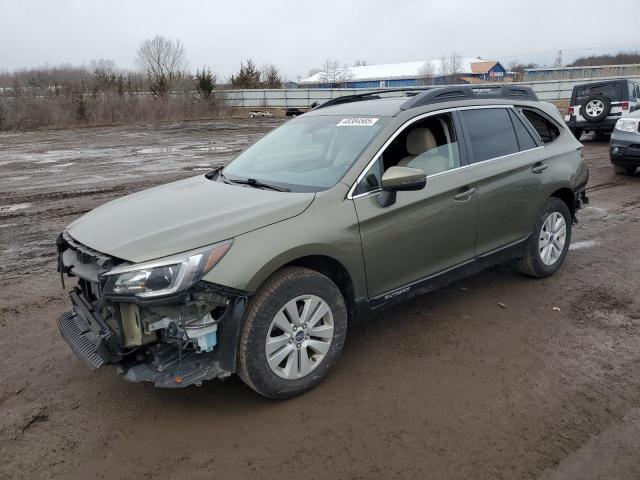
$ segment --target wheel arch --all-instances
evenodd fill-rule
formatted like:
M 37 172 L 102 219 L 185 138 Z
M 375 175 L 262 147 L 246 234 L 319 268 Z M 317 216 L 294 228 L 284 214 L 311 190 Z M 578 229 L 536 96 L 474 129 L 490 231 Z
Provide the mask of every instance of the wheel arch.
M 347 305 L 347 309 L 349 313 L 349 320 L 352 320 L 355 310 L 355 290 L 353 280 L 347 268 L 339 261 L 331 256 L 323 255 L 308 255 L 291 261 L 282 267 L 294 266 L 306 268 L 319 272 L 332 280 L 340 290 Z
M 350 320 L 362 314 L 362 306 L 367 303 L 366 292 L 366 282 L 363 271 L 364 267 L 361 256 L 353 259 L 354 255 L 346 256 L 342 255 L 341 250 L 327 245 L 303 245 L 285 252 L 269 261 L 258 270 L 247 284 L 246 290 L 253 292 L 257 291 L 268 279 L 272 275 L 283 268 L 290 266 L 295 266 L 312 269 L 330 278 L 339 288 L 347 304 Z
M 554 191 L 550 196 L 550 198 L 557 198 L 561 200 L 566 204 L 569 209 L 572 219 L 575 219 L 575 196 L 574 192 L 571 188 L 567 187 L 563 187 Z

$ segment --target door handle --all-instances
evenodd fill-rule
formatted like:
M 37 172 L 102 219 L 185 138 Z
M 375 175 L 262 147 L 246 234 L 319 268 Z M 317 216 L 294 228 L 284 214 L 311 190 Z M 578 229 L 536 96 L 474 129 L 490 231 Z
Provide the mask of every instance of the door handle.
M 532 167 L 532 172 L 538 174 L 542 173 L 542 172 L 548 168 L 548 164 L 538 163 Z
M 466 201 L 473 197 L 477 192 L 478 190 L 476 187 L 470 188 L 467 187 L 467 188 L 454 195 L 454 200 L 459 201 Z

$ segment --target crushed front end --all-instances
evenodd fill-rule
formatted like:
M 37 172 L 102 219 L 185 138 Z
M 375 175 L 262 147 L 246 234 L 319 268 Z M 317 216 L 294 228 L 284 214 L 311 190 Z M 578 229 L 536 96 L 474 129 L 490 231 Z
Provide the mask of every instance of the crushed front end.
M 219 245 L 168 261 L 143 264 L 146 268 L 98 252 L 76 241 L 64 232 L 58 239 L 58 267 L 64 287 L 64 277 L 77 277 L 77 285 L 69 292 L 73 308 L 58 319 L 60 333 L 72 349 L 90 368 L 96 369 L 106 364 L 116 365 L 125 379 L 134 382 L 149 381 L 160 387 L 172 388 L 198 385 L 207 380 L 227 377 L 234 372 L 239 328 L 248 293 L 200 280 L 205 267 L 210 269 L 224 254 Z

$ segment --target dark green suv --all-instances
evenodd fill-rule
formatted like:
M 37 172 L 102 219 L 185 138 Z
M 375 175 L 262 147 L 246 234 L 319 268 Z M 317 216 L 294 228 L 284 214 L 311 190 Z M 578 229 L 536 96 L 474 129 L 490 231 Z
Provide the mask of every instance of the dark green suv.
M 570 242 L 572 222 L 583 201 L 588 172 L 581 149 L 554 106 L 542 102 L 526 87 L 473 88 L 464 86 L 403 92 L 388 91 L 337 98 L 283 125 L 246 150 L 223 169 L 130 195 L 99 207 L 71 224 L 58 239 L 60 273 L 79 278 L 71 294 L 73 309 L 59 319 L 60 332 L 74 350 L 92 368 L 116 363 L 122 376 L 129 381 L 149 381 L 160 387 L 182 387 L 237 373 L 255 391 L 275 399 L 295 396 L 317 385 L 338 361 L 351 321 L 366 319 L 374 312 L 500 262 L 513 261 L 520 271 L 534 277 L 546 277 L 557 271 L 565 260 Z

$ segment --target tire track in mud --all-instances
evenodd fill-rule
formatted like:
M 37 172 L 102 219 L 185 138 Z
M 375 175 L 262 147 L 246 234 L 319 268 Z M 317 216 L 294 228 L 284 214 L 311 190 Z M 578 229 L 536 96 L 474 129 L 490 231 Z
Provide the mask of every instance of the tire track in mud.
M 2 136 L 3 149 L 0 153 L 0 173 L 3 179 L 0 185 L 0 277 L 8 279 L 35 273 L 39 274 L 55 271 L 55 239 L 64 227 L 83 214 L 102 204 L 119 197 L 161 184 L 204 173 L 215 166 L 227 163 L 230 157 L 281 123 L 281 119 L 253 122 L 242 120 L 225 119 L 202 122 L 173 123 L 162 125 L 146 125 L 35 132 Z

